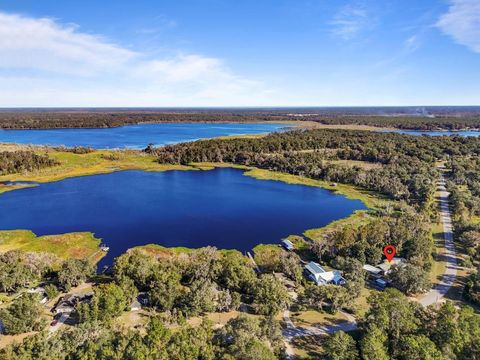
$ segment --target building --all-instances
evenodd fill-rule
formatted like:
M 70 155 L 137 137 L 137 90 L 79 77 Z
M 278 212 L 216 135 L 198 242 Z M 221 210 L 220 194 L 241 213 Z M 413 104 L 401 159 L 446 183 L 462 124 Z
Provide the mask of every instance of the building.
M 364 266 L 363 264 L 363 269 L 368 273 L 369 277 L 377 278 L 380 277 L 383 271 L 381 268 L 367 264 L 365 264 Z
M 130 305 L 130 311 L 137 311 L 141 310 L 142 307 L 141 304 L 138 300 L 139 299 L 134 299 Z
M 288 251 L 292 251 L 294 250 L 294 246 L 292 242 L 287 239 L 283 239 L 282 242 L 281 241 L 283 247 Z
M 391 262 L 386 260 L 382 263 L 376 266 L 382 270 L 382 274 L 386 276 L 390 271 L 391 267 L 394 265 L 400 265 L 404 263 L 405 261 L 405 259 L 404 258 L 394 257 Z
M 345 280 L 342 276 L 340 271 L 335 270 L 331 271 L 325 271 L 318 263 L 310 262 L 305 266 L 305 270 L 308 277 L 310 279 L 320 286 L 328 284 L 341 285 L 347 284 Z
M 62 313 L 69 314 L 73 312 L 78 304 L 82 302 L 89 302 L 93 297 L 93 293 L 87 293 L 85 294 L 68 294 L 61 298 L 56 305 L 52 310 L 53 313 L 58 314 Z

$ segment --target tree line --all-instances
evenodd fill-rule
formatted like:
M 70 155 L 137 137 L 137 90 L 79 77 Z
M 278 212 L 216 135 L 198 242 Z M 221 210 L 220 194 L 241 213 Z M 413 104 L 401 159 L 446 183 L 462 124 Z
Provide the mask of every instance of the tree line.
M 187 164 L 193 162 L 224 162 L 245 165 L 330 181 L 351 184 L 385 194 L 396 200 L 406 200 L 411 204 L 430 205 L 434 194 L 434 185 L 438 176 L 435 166 L 435 161 L 457 155 L 468 154 L 475 156 L 480 152 L 480 141 L 476 138 L 467 138 L 455 136 L 447 137 L 408 136 L 396 134 L 360 131 L 316 129 L 275 133 L 259 139 L 216 139 L 173 145 L 155 149 L 150 147 L 146 151 L 157 155 L 159 163 L 170 163 Z M 358 160 L 380 164 L 380 167 L 369 169 L 332 162 L 332 160 Z
M 0 175 L 10 174 L 15 173 L 28 172 L 38 170 L 46 167 L 50 167 L 58 164 L 58 162 L 52 159 L 45 154 L 37 154 L 31 151 L 25 151 L 21 150 L 19 151 L 6 151 L 0 152 Z
M 0 112 L 0 129 L 30 129 L 53 128 L 106 128 L 145 123 L 194 122 L 241 122 L 310 121 L 330 125 L 361 125 L 416 130 L 447 130 L 476 129 L 480 128 L 480 115 L 479 111 L 460 110 L 456 112 L 438 110 L 434 118 L 404 114 L 393 116 L 385 116 L 381 114 L 376 114 L 374 110 L 370 112 L 344 110 L 340 111 L 313 110 L 309 111 L 299 109 L 290 111 L 274 110 L 207 110 L 193 109 L 189 111 L 184 109 L 156 110 L 139 110 L 135 111 L 127 110 L 103 111 L 92 109 L 93 110 L 32 111 Z

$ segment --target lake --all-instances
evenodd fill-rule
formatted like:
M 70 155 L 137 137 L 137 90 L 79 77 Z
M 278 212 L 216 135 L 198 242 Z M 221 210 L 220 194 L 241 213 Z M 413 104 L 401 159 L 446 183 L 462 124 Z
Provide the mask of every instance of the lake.
M 108 174 L 72 178 L 5 193 L 0 196 L 0 230 L 29 229 L 38 235 L 57 234 L 82 231 L 91 231 L 110 247 L 110 251 L 99 265 L 110 264 L 114 258 L 134 246 L 154 243 L 169 247 L 182 246 L 195 248 L 209 245 L 227 249 L 250 250 L 259 243 L 278 243 L 282 238 L 291 234 L 301 234 L 304 230 L 323 226 L 337 219 L 346 217 L 358 209 L 367 209 L 360 200 L 352 200 L 324 189 L 275 181 L 258 180 L 244 175 L 241 170 L 225 168 L 208 171 L 173 171 L 159 172 L 125 171 Z
M 284 124 L 264 123 L 162 123 L 160 124 L 147 124 L 133 125 L 111 128 L 88 128 L 66 129 L 45 129 L 37 130 L 33 129 L 17 130 L 0 130 L 0 142 L 9 143 L 44 145 L 73 147 L 74 146 L 84 146 L 99 149 L 124 148 L 142 149 L 151 143 L 157 146 L 208 138 L 231 135 L 243 135 L 273 132 L 288 127 Z

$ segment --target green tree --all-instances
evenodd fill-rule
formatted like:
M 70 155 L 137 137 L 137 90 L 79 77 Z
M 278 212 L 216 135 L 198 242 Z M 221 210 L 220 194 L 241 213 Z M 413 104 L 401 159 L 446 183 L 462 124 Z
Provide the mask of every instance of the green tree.
M 331 360 L 350 360 L 359 359 L 359 354 L 356 345 L 355 340 L 351 336 L 346 333 L 342 331 L 338 331 L 332 335 L 327 338 L 323 344 L 323 353 L 326 359 Z
M 280 311 L 284 309 L 289 305 L 291 300 L 287 290 L 284 285 L 271 274 L 265 274 L 260 277 L 255 286 L 253 300 L 253 307 L 258 314 L 275 316 Z
M 72 287 L 77 286 L 85 282 L 88 277 L 92 276 L 95 272 L 95 266 L 87 259 L 80 260 L 78 259 L 68 259 L 63 263 L 61 268 L 58 272 L 58 281 L 61 287 L 68 291 Z
M 58 296 L 59 292 L 58 288 L 53 284 L 49 284 L 45 286 L 45 293 L 49 300 L 51 300 Z
M 39 302 L 39 298 L 37 294 L 25 293 L 20 297 L 13 301 L 13 302 L 7 309 L 0 309 L 0 318 L 2 321 L 5 328 L 5 334 L 12 335 L 34 331 L 39 331 L 46 324 L 43 314 L 43 309 Z
M 361 349 L 362 359 L 367 360 L 389 360 L 390 358 L 388 354 L 387 341 L 387 337 L 385 333 L 375 327 L 371 327 L 366 333 L 360 344 Z
M 431 284 L 428 277 L 428 273 L 421 268 L 411 264 L 407 263 L 406 264 L 394 265 L 389 272 L 388 276 L 393 286 L 397 288 L 403 292 L 408 295 L 424 292 L 431 288 Z
M 395 289 L 387 289 L 386 291 L 373 293 L 368 299 L 370 308 L 365 317 L 365 330 L 368 334 L 369 329 L 376 328 L 387 336 L 388 340 L 388 350 L 390 355 L 395 356 L 399 351 L 398 343 L 401 336 L 413 334 L 418 329 L 420 322 L 416 315 L 416 309 L 419 305 L 409 302 L 405 295 Z
M 400 343 L 400 354 L 399 358 L 403 360 L 442 360 L 443 358 L 442 354 L 437 348 L 435 344 L 429 338 L 424 335 L 408 335 L 401 338 Z
M 96 321 L 109 321 L 118 316 L 124 311 L 125 311 L 128 305 L 128 299 L 122 288 L 114 283 L 108 283 L 106 284 L 101 284 L 94 288 L 94 296 L 92 300 L 89 304 L 85 303 L 78 307 L 77 310 L 81 322 Z

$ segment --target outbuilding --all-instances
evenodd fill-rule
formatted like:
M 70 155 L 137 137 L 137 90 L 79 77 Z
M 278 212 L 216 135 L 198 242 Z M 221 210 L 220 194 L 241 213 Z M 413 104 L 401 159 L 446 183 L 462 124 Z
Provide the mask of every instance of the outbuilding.
M 292 251 L 294 250 L 294 246 L 292 242 L 291 241 L 287 239 L 283 239 L 282 242 L 281 241 L 283 247 L 288 251 Z

